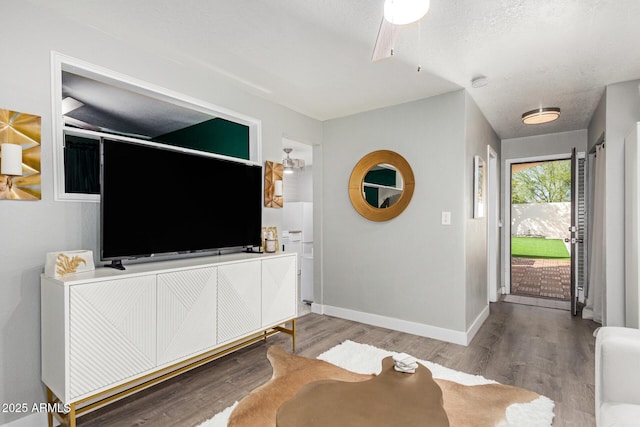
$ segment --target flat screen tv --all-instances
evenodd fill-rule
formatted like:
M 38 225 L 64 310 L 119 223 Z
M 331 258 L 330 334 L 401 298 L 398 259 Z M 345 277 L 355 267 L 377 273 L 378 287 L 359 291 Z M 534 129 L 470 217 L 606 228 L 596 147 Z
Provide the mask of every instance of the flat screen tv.
M 261 226 L 262 168 L 258 165 L 232 161 L 193 152 L 163 146 L 104 139 L 101 142 L 101 215 L 100 243 L 101 261 L 112 261 L 111 266 L 122 269 L 122 260 L 161 255 L 207 252 L 257 246 L 261 245 Z

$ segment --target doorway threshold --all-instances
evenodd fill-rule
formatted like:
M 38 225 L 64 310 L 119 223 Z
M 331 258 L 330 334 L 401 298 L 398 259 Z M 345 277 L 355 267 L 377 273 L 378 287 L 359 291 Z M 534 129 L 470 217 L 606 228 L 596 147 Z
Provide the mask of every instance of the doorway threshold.
M 541 298 L 508 294 L 501 297 L 501 301 L 526 305 L 542 307 L 562 310 L 571 311 L 571 305 L 570 301 L 556 300 L 545 298 Z

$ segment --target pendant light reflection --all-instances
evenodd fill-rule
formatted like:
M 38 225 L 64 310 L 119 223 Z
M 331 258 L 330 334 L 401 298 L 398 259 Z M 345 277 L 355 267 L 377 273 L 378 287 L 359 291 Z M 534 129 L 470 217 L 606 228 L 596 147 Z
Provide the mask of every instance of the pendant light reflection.
M 290 153 L 294 150 L 291 148 L 285 148 L 282 150 L 286 153 L 286 157 L 282 161 L 284 172 L 286 174 L 291 174 L 297 169 L 303 169 L 305 165 L 305 161 L 303 159 L 299 159 L 291 158 Z

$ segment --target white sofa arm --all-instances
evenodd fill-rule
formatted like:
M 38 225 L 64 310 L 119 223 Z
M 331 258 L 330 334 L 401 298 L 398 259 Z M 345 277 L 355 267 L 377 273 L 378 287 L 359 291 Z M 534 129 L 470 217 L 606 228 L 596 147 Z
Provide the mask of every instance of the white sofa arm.
M 640 330 L 622 327 L 600 327 L 596 336 L 595 363 L 595 409 L 597 426 L 611 424 L 602 420 L 610 421 L 612 411 L 619 411 L 621 406 L 626 414 L 630 407 L 634 413 L 640 408 Z M 639 405 L 635 409 L 633 405 Z

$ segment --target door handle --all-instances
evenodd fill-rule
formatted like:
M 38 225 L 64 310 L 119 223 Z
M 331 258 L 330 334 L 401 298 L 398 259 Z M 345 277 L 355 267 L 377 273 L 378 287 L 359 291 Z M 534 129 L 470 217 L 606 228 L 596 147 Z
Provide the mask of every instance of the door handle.
M 574 238 L 565 238 L 564 241 L 565 242 L 573 244 L 579 243 L 583 243 L 583 239 L 581 238 L 578 239 Z

